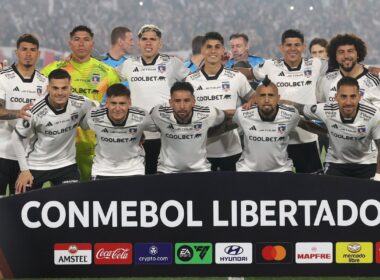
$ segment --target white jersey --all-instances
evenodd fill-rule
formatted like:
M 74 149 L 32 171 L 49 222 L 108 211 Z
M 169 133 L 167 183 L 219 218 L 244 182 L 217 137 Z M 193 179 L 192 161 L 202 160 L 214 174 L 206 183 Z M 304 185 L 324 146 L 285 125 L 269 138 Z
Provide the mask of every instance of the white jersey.
M 242 104 L 242 100 L 247 100 L 252 96 L 253 91 L 246 78 L 244 75 L 237 71 L 221 67 L 220 71 L 214 76 L 208 76 L 202 69 L 191 75 L 186 78 L 186 81 L 191 83 L 195 90 L 194 95 L 196 100 L 196 104 L 203 106 L 211 106 L 223 110 L 228 110 L 235 109 Z M 207 142 L 207 156 L 211 158 L 217 158 L 226 157 L 238 154 L 242 152 L 240 140 L 237 130 L 236 129 L 214 137 L 210 137 Z
M 158 106 L 154 108 L 151 114 L 153 120 L 161 132 L 161 148 L 159 157 L 157 170 L 164 173 L 185 172 L 197 172 L 210 171 L 211 166 L 206 157 L 206 149 L 207 133 L 209 128 L 221 124 L 225 117 L 224 112 L 211 107 L 194 106 L 192 118 L 190 124 L 178 124 L 174 116 L 172 107 L 166 106 Z
M 47 96 L 40 100 L 38 100 L 31 110 L 32 118 L 28 121 L 20 119 L 16 124 L 15 131 L 21 138 L 28 138 L 27 155 L 27 160 L 28 168 L 34 170 L 50 170 L 65 167 L 76 163 L 75 141 L 76 131 L 80 121 L 93 106 L 93 102 L 85 97 L 74 94 L 71 94 L 66 107 L 62 110 L 57 110 L 50 106 Z
M 334 103 L 321 103 L 317 105 L 308 105 L 304 107 L 304 113 L 307 118 L 320 120 L 325 123 L 328 130 L 330 143 L 325 162 L 334 163 L 372 164 L 377 162 L 377 154 L 374 150 L 371 144 L 372 140 L 380 139 L 380 112 L 374 107 L 360 102 L 358 112 L 353 122 L 349 123 L 342 121 L 337 102 Z
M 96 135 L 96 139 L 95 154 L 92 167 L 92 176 L 118 176 L 145 175 L 145 169 L 144 161 L 145 154 L 143 148 L 139 143 L 143 132 L 149 125 L 152 125 L 152 121 L 149 115 L 142 109 L 135 107 L 130 107 L 128 113 L 126 121 L 121 124 L 114 124 L 108 116 L 108 109 L 103 107 L 98 107 L 87 113 L 81 125 L 83 129 L 92 129 Z
M 131 92 L 131 99 L 134 106 L 139 107 L 149 112 L 154 106 L 166 104 L 170 98 L 170 87 L 177 81 L 182 81 L 191 71 L 183 65 L 182 61 L 175 57 L 162 54 L 159 54 L 152 63 L 146 64 L 142 57 L 128 57 L 125 62 L 116 68 L 121 78 L 128 81 Z M 159 139 L 159 133 L 154 133 L 146 132 L 146 139 Z
M 380 109 L 380 79 L 372 74 L 367 69 L 363 68 L 363 72 L 356 78 L 358 82 L 359 86 L 359 91 L 363 101 L 370 103 L 376 107 Z M 337 71 L 329 72 L 322 78 L 318 87 L 317 101 L 324 103 L 335 102 L 335 97 L 337 90 L 337 86 L 338 82 L 343 76 L 341 72 L 338 69 Z
M 283 59 L 264 60 L 265 62 L 254 68 L 253 71 L 255 78 L 261 80 L 267 75 L 269 78 L 278 88 L 281 99 L 288 100 L 302 104 L 316 104 L 316 88 L 318 80 L 327 70 L 327 62 L 318 58 L 303 58 L 301 64 L 296 68 L 290 68 Z M 290 136 L 290 144 L 310 143 L 317 140 L 317 135 L 297 127 L 295 131 Z
M 263 121 L 260 116 L 258 111 L 258 107 L 255 105 L 246 111 L 240 107 L 236 112 L 232 120 L 242 128 L 244 135 L 244 149 L 241 157 L 236 165 L 237 171 L 250 171 L 281 172 L 292 171 L 293 165 L 292 159 L 288 158 L 287 149 L 289 141 L 289 135 L 297 126 L 300 119 L 299 113 L 294 107 L 290 106 L 279 105 L 277 114 L 273 121 Z
M 12 110 L 20 110 L 25 104 L 34 103 L 35 100 L 46 94 L 47 78 L 36 70 L 34 72 L 32 76 L 28 79 L 24 79 L 18 71 L 15 65 L 13 65 L 1 71 L 0 72 L 0 99 L 5 100 L 5 109 Z M 15 160 L 17 159 L 12 146 L 11 135 L 17 120 L 0 120 L 0 158 Z

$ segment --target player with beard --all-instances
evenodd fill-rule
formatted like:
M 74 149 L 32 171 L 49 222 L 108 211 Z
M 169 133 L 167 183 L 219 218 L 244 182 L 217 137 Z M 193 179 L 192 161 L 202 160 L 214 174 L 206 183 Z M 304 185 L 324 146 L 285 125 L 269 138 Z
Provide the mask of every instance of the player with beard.
M 326 74 L 321 80 L 318 86 L 317 96 L 318 102 L 334 102 L 337 91 L 337 82 L 343 77 L 351 77 L 356 79 L 359 84 L 359 92 L 362 97 L 362 101 L 371 103 L 378 108 L 380 108 L 380 79 L 371 73 L 361 64 L 365 59 L 367 52 L 367 48 L 365 42 L 357 36 L 353 34 L 339 34 L 331 39 L 328 47 L 329 63 L 331 68 L 336 68 L 337 70 Z
M 39 47 L 39 40 L 30 34 L 23 34 L 18 39 L 16 44 L 17 48 L 15 53 L 18 62 L 0 71 L 0 169 L 0 197 L 5 195 L 8 183 L 11 195 L 15 192 L 15 183 L 20 170 L 16 155 L 13 149 L 12 144 L 11 136 L 17 118 L 23 117 L 27 117 L 27 112 L 31 107 L 35 100 L 45 94 L 48 81 L 43 75 L 36 70 L 36 66 L 40 54 Z
M 233 118 L 233 122 L 237 124 L 242 130 L 244 134 L 244 147 L 242 155 L 236 165 L 237 171 L 255 171 L 278 172 L 291 172 L 293 168 L 293 162 L 288 156 L 287 151 L 287 147 L 289 143 L 289 133 L 295 129 L 299 122 L 300 118 L 299 114 L 295 108 L 291 106 L 279 105 L 278 103 L 280 98 L 276 85 L 272 82 L 266 76 L 261 85 L 257 87 L 255 95 L 257 104 L 248 109 L 238 108 Z

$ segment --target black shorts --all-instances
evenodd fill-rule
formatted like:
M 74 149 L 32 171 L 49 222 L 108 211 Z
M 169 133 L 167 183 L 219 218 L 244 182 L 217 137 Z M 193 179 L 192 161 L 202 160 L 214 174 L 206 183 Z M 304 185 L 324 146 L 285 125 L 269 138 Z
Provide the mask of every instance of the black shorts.
M 345 164 L 329 163 L 329 162 L 325 164 L 324 173 L 324 174 L 329 175 L 338 176 L 353 177 L 358 178 L 369 179 L 375 176 L 377 164 Z
M 56 185 L 79 182 L 80 176 L 77 164 L 73 164 L 68 166 L 57 169 L 49 170 L 30 170 L 34 178 L 31 190 L 32 189 L 40 189 L 44 183 L 50 181 L 52 185 Z
M 160 151 L 161 147 L 161 140 L 159 139 L 152 139 L 150 140 L 145 140 L 144 144 L 143 145 L 145 152 L 145 174 L 156 174 L 157 172 L 157 164 Z
M 18 162 L 15 160 L 0 158 L 0 196 L 4 196 L 6 193 L 6 189 L 9 184 L 9 190 L 11 194 L 15 194 L 15 183 L 19 174 L 20 171 Z
M 294 166 L 296 170 L 296 173 L 315 173 L 322 169 L 322 166 L 319 154 L 318 143 L 316 142 L 288 145 L 287 149 L 288 155 L 293 161 Z
M 211 171 L 236 171 L 236 163 L 239 159 L 241 155 L 241 153 L 238 154 L 226 157 L 218 158 L 207 158 L 208 160 L 211 164 Z

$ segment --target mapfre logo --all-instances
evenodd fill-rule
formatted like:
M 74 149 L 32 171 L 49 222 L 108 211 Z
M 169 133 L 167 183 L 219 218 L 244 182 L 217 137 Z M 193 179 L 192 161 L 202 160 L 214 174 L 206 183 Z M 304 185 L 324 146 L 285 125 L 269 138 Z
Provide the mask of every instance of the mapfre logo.
M 306 264 L 309 263 L 333 263 L 333 244 L 330 242 L 297 242 L 296 245 L 295 259 L 296 263 Z
M 132 264 L 132 243 L 96 243 L 94 247 L 94 264 Z
M 54 265 L 90 265 L 92 262 L 92 245 L 89 243 L 63 243 L 59 244 L 54 244 Z

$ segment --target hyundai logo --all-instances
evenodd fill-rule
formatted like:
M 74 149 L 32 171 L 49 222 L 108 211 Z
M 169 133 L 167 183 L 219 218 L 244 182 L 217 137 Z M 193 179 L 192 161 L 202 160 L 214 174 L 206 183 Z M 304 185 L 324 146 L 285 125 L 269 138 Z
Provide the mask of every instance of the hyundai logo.
M 244 250 L 241 246 L 235 245 L 229 245 L 231 246 L 227 246 L 224 250 L 225 253 L 229 255 L 239 255 L 243 253 L 244 251 Z

